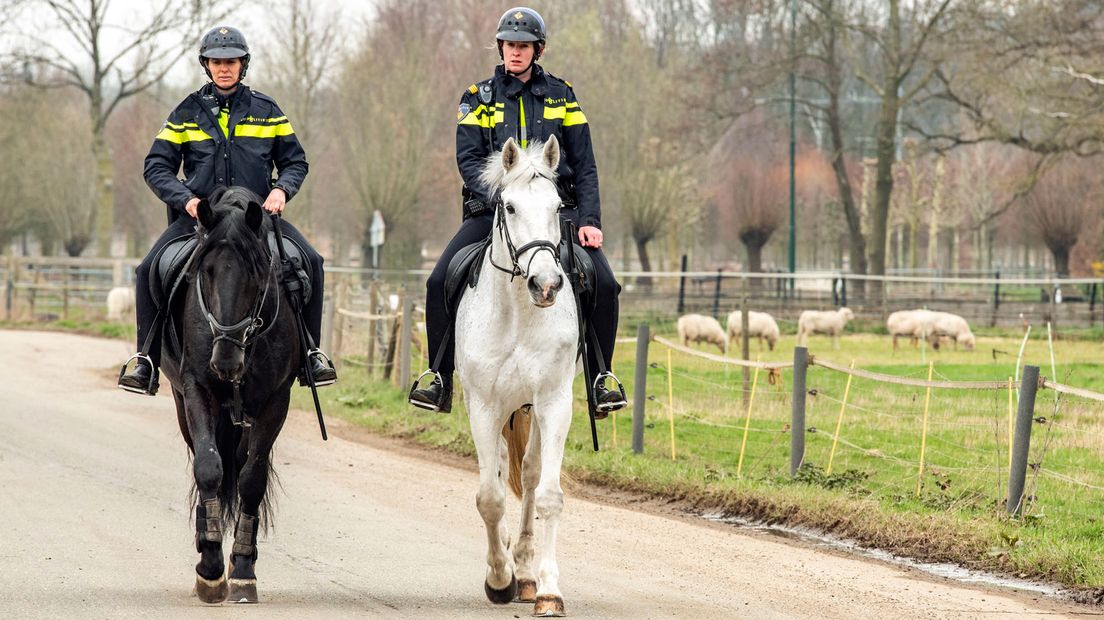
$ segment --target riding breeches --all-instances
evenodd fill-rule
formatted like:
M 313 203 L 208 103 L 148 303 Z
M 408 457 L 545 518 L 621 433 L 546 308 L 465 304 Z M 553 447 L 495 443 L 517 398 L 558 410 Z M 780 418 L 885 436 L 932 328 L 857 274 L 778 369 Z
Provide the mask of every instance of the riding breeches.
M 426 317 L 429 361 L 431 365 L 437 357 L 445 334 L 452 324 L 445 297 L 445 284 L 447 268 L 454 255 L 465 246 L 481 241 L 490 235 L 493 225 L 493 215 L 489 213 L 465 219 L 459 230 L 443 251 L 436 265 L 427 280 Z M 600 346 L 604 364 L 607 369 L 611 368 L 617 330 L 619 309 L 618 298 L 621 288 L 601 250 L 594 248 L 585 248 L 595 266 L 597 291 L 594 310 L 587 318 L 593 326 Z M 454 351 L 455 333 L 447 341 L 438 372 L 451 376 L 455 368 Z M 597 352 L 588 346 L 589 365 L 596 371 L 598 367 Z M 566 216 L 572 220 L 573 212 Z M 494 276 L 486 273 L 482 277 Z
M 153 325 L 157 310 L 149 285 L 151 270 L 155 268 L 154 260 L 161 249 L 174 239 L 192 234 L 197 224 L 196 220 L 185 215 L 176 219 L 162 234 L 153 245 L 150 251 L 136 269 L 136 289 L 137 347 L 141 349 Z M 310 275 L 313 292 L 310 300 L 303 310 L 303 317 L 308 331 L 317 346 L 320 341 L 324 283 L 323 259 L 296 228 L 285 220 L 281 220 L 281 231 L 284 236 L 296 242 L 302 249 L 309 266 L 304 266 Z M 156 335 L 151 343 L 149 354 L 155 366 L 159 367 L 161 350 L 160 335 Z

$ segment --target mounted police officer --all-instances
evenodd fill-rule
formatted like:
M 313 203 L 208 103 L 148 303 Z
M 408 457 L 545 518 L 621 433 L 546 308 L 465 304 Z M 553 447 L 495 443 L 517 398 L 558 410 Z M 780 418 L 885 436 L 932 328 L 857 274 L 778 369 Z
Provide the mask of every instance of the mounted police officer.
M 445 275 L 451 259 L 463 247 L 486 239 L 492 230 L 493 216 L 498 197 L 491 195 L 479 179 L 487 157 L 500 149 L 512 137 L 524 148 L 532 141 L 544 141 L 555 135 L 563 150 L 558 171 L 558 184 L 564 207 L 562 215 L 578 224 L 578 240 L 592 258 L 596 271 L 596 306 L 588 319 L 595 329 L 605 368 L 610 369 L 617 327 L 619 286 L 601 250 L 603 239 L 597 170 L 592 148 L 589 126 L 570 84 L 548 73 L 537 63 L 546 46 L 545 20 L 532 8 L 518 7 L 505 12 L 499 20 L 496 38 L 502 64 L 497 66 L 493 77 L 468 87 L 460 99 L 456 140 L 457 161 L 463 181 L 463 224 L 442 254 L 427 282 L 426 318 L 430 360 L 437 360 L 440 346 L 445 346 L 435 379 L 424 388 L 412 389 L 409 400 L 417 407 L 444 412 L 451 411 L 454 338 L 444 338 L 451 325 L 445 298 Z M 622 390 L 606 386 L 604 379 L 598 379 L 594 397 L 603 414 L 626 405 Z M 590 368 L 602 368 L 593 347 L 589 347 Z
M 218 186 L 244 186 L 264 198 L 263 208 L 270 213 L 280 213 L 299 190 L 309 169 L 305 153 L 289 122 L 274 100 L 242 84 L 249 66 L 250 52 L 243 34 L 234 27 L 217 27 L 208 32 L 201 41 L 198 60 L 211 81 L 175 107 L 155 139 L 144 164 L 144 177 L 151 190 L 168 206 L 169 226 L 136 270 L 136 304 L 138 345 L 141 350 L 154 325 L 157 312 L 149 285 L 155 257 L 171 241 L 189 236 L 195 231 L 198 203 Z M 323 259 L 290 223 L 281 222 L 282 233 L 302 248 L 313 292 L 302 313 L 314 343 L 319 341 L 322 311 Z M 135 366 L 119 378 L 119 388 L 151 395 L 156 392 L 160 350 L 159 334 L 154 334 L 148 350 L 135 356 Z M 323 353 L 312 348 L 308 361 L 316 385 L 333 384 L 337 375 Z M 177 178 L 182 165 L 184 179 Z M 274 167 L 278 174 L 272 179 Z

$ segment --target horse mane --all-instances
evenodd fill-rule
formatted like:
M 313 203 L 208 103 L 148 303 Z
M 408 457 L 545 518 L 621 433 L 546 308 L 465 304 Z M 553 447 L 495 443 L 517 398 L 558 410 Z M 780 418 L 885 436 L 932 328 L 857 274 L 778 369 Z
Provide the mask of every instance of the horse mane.
M 555 170 L 548 166 L 541 155 L 545 144 L 539 141 L 533 141 L 524 149 L 519 148 L 520 156 L 517 163 L 508 172 L 503 165 L 501 151 L 497 151 L 488 157 L 481 172 L 480 181 L 488 188 L 490 195 L 516 184 L 531 183 L 539 179 L 547 180 L 555 185 L 557 174 Z
M 256 273 L 262 273 L 267 270 L 270 261 L 267 245 L 263 241 L 271 227 L 268 217 L 262 219 L 262 237 L 258 237 L 246 222 L 245 212 L 250 202 L 261 204 L 263 200 L 255 193 L 248 189 L 240 186 L 226 187 L 219 186 L 208 197 L 217 222 L 212 229 L 206 231 L 206 236 L 202 239 L 198 258 L 202 258 L 206 251 L 214 247 L 220 242 L 230 245 L 237 253 L 246 258 L 251 269 Z M 197 266 L 202 261 L 196 261 Z

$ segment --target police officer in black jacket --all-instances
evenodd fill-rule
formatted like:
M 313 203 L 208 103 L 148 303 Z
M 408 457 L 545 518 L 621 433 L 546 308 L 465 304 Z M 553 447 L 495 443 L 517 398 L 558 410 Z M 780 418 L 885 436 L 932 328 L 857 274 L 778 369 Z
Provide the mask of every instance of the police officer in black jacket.
M 544 141 L 555 135 L 564 150 L 557 173 L 560 192 L 565 208 L 562 214 L 579 225 L 579 241 L 595 263 L 597 285 L 595 309 L 589 319 L 594 326 L 606 369 L 611 367 L 617 324 L 619 286 L 601 250 L 603 240 L 597 170 L 592 148 L 589 127 L 570 84 L 546 72 L 537 62 L 545 48 L 546 33 L 543 19 L 534 9 L 519 7 L 507 11 L 499 20 L 496 38 L 502 65 L 497 66 L 493 77 L 469 87 L 460 100 L 456 141 L 457 161 L 463 181 L 464 212 L 461 228 L 444 250 L 427 283 L 426 319 L 430 361 L 435 359 L 450 324 L 444 292 L 445 275 L 450 260 L 463 247 L 487 238 L 492 228 L 492 217 L 497 198 L 489 194 L 478 178 L 488 156 L 502 148 L 508 138 L 514 138 L 524 148 L 532 141 Z M 410 403 L 418 407 L 444 412 L 451 411 L 452 375 L 454 369 L 453 338 L 449 337 L 439 370 L 440 376 L 423 388 L 411 390 Z M 626 405 L 621 391 L 600 381 L 595 391 L 596 401 L 606 412 Z M 590 368 L 598 368 L 596 354 L 591 346 Z
M 289 122 L 274 100 L 240 83 L 247 73 L 250 56 L 245 38 L 237 28 L 219 26 L 203 36 L 198 59 L 211 81 L 177 106 L 158 133 L 145 160 L 144 177 L 151 190 L 168 206 L 170 223 L 136 271 L 136 307 L 139 349 L 152 328 L 157 311 L 148 285 L 154 257 L 170 241 L 194 233 L 198 203 L 218 186 L 243 186 L 265 198 L 263 208 L 270 213 L 279 213 L 298 191 L 309 169 L 305 154 Z M 323 260 L 297 229 L 285 221 L 281 223 L 282 234 L 296 242 L 304 251 L 314 293 L 303 311 L 306 325 L 315 343 L 319 342 L 323 299 Z M 148 357 L 136 356 L 133 368 L 119 379 L 119 387 L 133 392 L 155 394 L 161 347 L 156 335 Z M 331 385 L 336 379 L 336 373 L 316 348 L 309 357 L 316 385 Z M 177 178 L 183 164 L 183 180 Z M 273 168 L 279 174 L 272 180 Z

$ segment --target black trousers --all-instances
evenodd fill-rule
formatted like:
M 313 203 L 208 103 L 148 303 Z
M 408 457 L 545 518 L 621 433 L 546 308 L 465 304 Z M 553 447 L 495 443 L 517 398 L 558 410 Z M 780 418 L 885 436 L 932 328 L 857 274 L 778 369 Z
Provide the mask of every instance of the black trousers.
M 195 219 L 185 215 L 174 220 L 153 245 L 150 251 L 136 269 L 136 292 L 137 346 L 140 350 L 153 325 L 157 310 L 149 286 L 150 272 L 154 268 L 153 261 L 159 251 L 172 240 L 179 237 L 192 234 L 197 223 Z M 309 302 L 303 310 L 303 316 L 308 330 L 316 345 L 320 342 L 324 282 L 323 259 L 300 232 L 286 220 L 281 220 L 281 231 L 284 236 L 295 241 L 302 248 L 309 266 L 305 267 L 310 275 L 313 293 Z M 151 344 L 149 354 L 156 368 L 160 364 L 161 343 L 159 334 Z
M 462 248 L 485 239 L 491 232 L 493 225 L 493 215 L 488 213 L 465 219 L 457 233 L 446 247 L 427 281 L 426 320 L 429 360 L 430 364 L 436 359 L 443 337 L 452 323 L 446 308 L 445 289 L 446 270 L 453 256 Z M 612 270 L 600 249 L 585 248 L 595 265 L 597 286 L 595 307 L 588 319 L 594 327 L 606 368 L 611 369 L 618 322 L 620 284 L 616 281 Z M 445 375 L 451 375 L 455 369 L 454 350 L 455 334 L 447 342 L 439 371 Z M 590 367 L 596 370 L 598 366 L 596 353 L 591 346 L 588 350 Z M 484 273 L 481 277 L 497 277 L 497 272 Z M 573 220 L 574 211 L 565 216 Z

